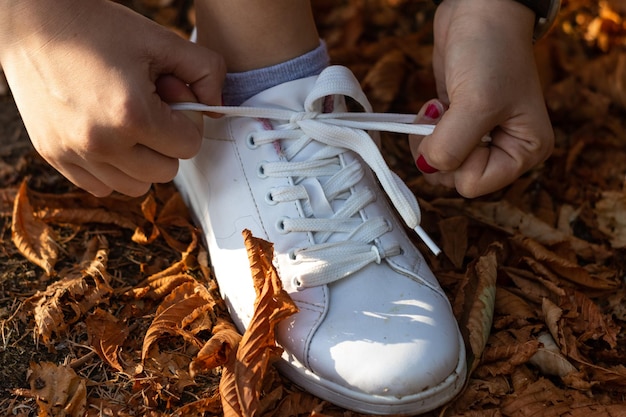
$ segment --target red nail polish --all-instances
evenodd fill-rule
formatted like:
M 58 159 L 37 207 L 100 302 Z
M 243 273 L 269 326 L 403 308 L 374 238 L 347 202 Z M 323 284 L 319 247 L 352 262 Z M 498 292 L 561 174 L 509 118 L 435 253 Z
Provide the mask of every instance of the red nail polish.
M 431 119 L 438 119 L 440 116 L 440 111 L 436 104 L 430 103 L 427 107 L 425 111 L 425 116 Z
M 438 169 L 437 169 L 433 167 L 428 164 L 422 154 L 416 160 L 416 164 L 419 170 L 423 172 L 423 173 L 430 174 L 438 172 Z

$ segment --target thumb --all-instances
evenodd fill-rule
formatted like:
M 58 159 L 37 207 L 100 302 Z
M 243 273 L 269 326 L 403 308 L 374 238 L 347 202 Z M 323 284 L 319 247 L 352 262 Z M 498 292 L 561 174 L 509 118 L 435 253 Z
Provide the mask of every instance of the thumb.
M 422 140 L 418 147 L 417 152 L 434 168 L 441 171 L 453 171 L 460 167 L 472 152 L 491 131 L 495 124 L 490 117 L 479 117 L 473 112 L 469 112 L 462 106 L 451 105 L 439 121 L 433 133 Z
M 445 106 L 438 99 L 433 99 L 428 101 L 422 106 L 415 119 L 415 123 L 420 124 L 437 124 L 445 111 Z M 414 160 L 417 166 L 423 173 L 428 174 L 437 172 L 438 170 L 430 165 L 424 155 L 420 154 L 420 144 L 428 137 L 415 135 L 409 135 L 409 145 Z
M 156 91 L 159 96 L 164 103 L 195 102 L 199 101 L 191 89 L 184 82 L 172 75 L 162 75 L 155 81 Z M 190 119 L 196 126 L 199 132 L 203 132 L 203 122 L 202 113 L 194 111 L 179 111 Z

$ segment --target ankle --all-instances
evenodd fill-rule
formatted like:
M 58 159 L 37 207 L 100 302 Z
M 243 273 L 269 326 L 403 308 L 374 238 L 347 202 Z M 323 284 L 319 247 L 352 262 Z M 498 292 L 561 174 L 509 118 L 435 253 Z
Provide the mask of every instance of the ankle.
M 244 72 L 230 72 L 226 78 L 223 89 L 223 94 L 224 104 L 229 105 L 239 105 L 251 97 L 267 89 L 283 83 L 306 77 L 317 75 L 329 65 L 329 59 L 325 43 L 323 41 L 318 44 L 316 48 L 302 55 L 290 60 L 274 65 L 267 67 Z

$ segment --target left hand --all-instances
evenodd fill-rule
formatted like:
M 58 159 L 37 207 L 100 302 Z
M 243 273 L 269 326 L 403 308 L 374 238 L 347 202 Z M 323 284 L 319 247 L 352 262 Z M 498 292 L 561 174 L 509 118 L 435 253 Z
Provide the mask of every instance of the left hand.
M 543 97 L 533 52 L 532 34 L 534 25 L 534 12 L 513 0 L 445 0 L 439 5 L 435 16 L 434 33 L 435 38 L 433 64 L 440 102 L 435 104 L 441 118 L 432 134 L 425 137 L 411 137 L 410 141 L 413 157 L 435 169 L 425 175 L 429 182 L 453 188 L 466 197 L 475 197 L 495 191 L 511 183 L 528 170 L 548 158 L 553 148 L 554 136 Z M 489 146 L 482 145 L 482 138 L 488 134 L 491 138 Z

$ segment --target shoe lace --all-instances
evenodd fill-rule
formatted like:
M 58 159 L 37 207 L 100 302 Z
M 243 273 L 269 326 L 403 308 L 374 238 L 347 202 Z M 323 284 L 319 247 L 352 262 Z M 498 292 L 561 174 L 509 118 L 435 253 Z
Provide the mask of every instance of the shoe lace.
M 297 274 L 295 285 L 300 288 L 322 285 L 335 281 L 356 272 L 372 262 L 380 263 L 384 258 L 401 254 L 399 245 L 383 247 L 374 242 L 390 230 L 390 224 L 382 217 L 364 218 L 359 212 L 377 198 L 374 191 L 367 188 L 353 189 L 364 176 L 362 164 L 357 160 L 346 163 L 341 156 L 348 151 L 354 152 L 370 167 L 395 208 L 407 226 L 412 229 L 436 256 L 441 251 L 420 225 L 421 215 L 419 205 L 414 195 L 404 183 L 387 165 L 377 145 L 366 131 L 383 131 L 406 134 L 429 135 L 435 126 L 414 124 L 415 116 L 389 113 L 373 113 L 370 105 L 353 74 L 343 67 L 331 67 L 321 74 L 305 102 L 305 111 L 295 111 L 265 107 L 209 106 L 197 103 L 177 103 L 170 106 L 175 110 L 212 112 L 234 117 L 250 117 L 274 122 L 272 129 L 256 132 L 248 138 L 250 146 L 273 144 L 279 148 L 280 160 L 275 162 L 264 161 L 258 169 L 261 176 L 290 178 L 290 186 L 271 190 L 267 200 L 273 203 L 296 201 L 305 215 L 300 218 L 282 218 L 278 225 L 280 232 L 305 232 L 314 237 L 315 245 L 294 250 L 288 254 L 292 261 L 303 266 L 301 274 Z M 314 103 L 323 98 L 339 94 L 352 97 L 365 109 L 365 113 L 345 112 L 322 113 L 314 110 Z M 303 158 L 297 158 L 313 142 L 325 145 Z M 345 233 L 347 238 L 336 242 L 330 238 L 336 233 Z M 323 183 L 310 179 L 327 178 Z M 341 199 L 341 204 L 332 204 Z

